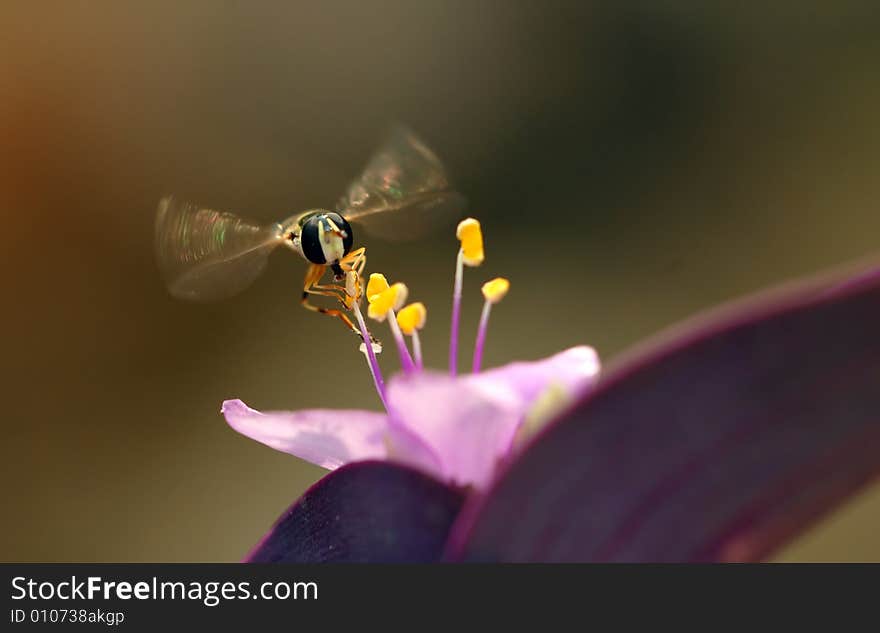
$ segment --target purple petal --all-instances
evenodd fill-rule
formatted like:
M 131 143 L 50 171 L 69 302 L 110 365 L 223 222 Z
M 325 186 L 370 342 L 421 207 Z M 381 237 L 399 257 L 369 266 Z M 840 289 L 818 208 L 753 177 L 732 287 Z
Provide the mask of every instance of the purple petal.
M 395 377 L 389 385 L 388 395 L 392 421 L 391 428 L 419 438 L 432 449 L 438 460 L 435 470 L 429 472 L 441 479 L 462 485 L 487 486 L 497 464 L 506 454 L 523 414 L 518 399 L 507 390 L 494 390 L 443 374 L 426 372 L 411 375 Z
M 451 525 L 461 506 L 464 497 L 460 492 L 409 468 L 378 462 L 364 462 L 344 467 L 323 478 L 303 495 L 292 507 L 283 514 L 268 533 L 246 558 L 246 562 L 431 562 L 439 559 Z
M 453 531 L 448 552 L 452 559 L 526 561 L 633 561 L 758 560 L 879 474 L 880 466 L 880 274 L 877 269 L 852 280 L 823 278 L 787 286 L 691 323 L 606 370 L 601 383 L 561 420 L 546 429 L 497 481 L 487 496 L 468 505 Z
M 482 373 L 453 378 L 445 374 L 425 372 L 395 378 L 389 388 L 389 407 L 394 412 L 389 427 L 398 460 L 421 469 L 434 476 L 463 485 L 472 485 L 482 489 L 488 485 L 499 462 L 508 455 L 514 434 L 536 398 L 552 383 L 561 385 L 574 395 L 580 394 L 595 381 L 599 368 L 598 357 L 592 348 L 579 346 L 538 361 L 514 363 Z
M 582 395 L 598 378 L 600 367 L 598 355 L 593 348 L 586 346 L 576 346 L 541 360 L 526 362 L 515 362 L 477 374 L 467 375 L 464 379 L 482 388 L 494 391 L 504 391 L 510 397 L 516 398 L 524 414 L 535 400 L 539 396 L 552 384 L 558 383 L 574 396 Z
M 385 438 L 387 429 L 387 415 L 378 413 L 359 410 L 306 410 L 294 412 L 260 412 L 250 408 L 240 400 L 228 400 L 223 403 L 221 410 L 229 425 L 238 432 L 277 450 L 291 454 L 320 466 L 331 470 L 350 462 L 374 459 L 386 458 Z
M 388 443 L 386 447 L 388 452 L 388 460 L 409 467 L 415 468 L 433 477 L 445 479 L 445 471 L 440 457 L 433 447 L 428 444 L 427 440 L 414 433 L 410 428 L 399 422 L 393 416 L 389 419 L 388 430 Z

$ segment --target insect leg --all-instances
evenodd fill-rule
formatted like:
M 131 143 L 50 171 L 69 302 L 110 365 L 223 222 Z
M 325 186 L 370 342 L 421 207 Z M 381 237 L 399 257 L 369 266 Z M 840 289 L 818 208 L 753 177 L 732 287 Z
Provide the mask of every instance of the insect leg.
M 310 295 L 326 296 L 335 298 L 348 308 L 344 298 L 346 296 L 345 289 L 337 285 L 322 286 L 318 284 L 326 269 L 325 265 L 312 264 L 307 271 L 304 282 L 304 290 L 302 296 L 301 303 L 307 310 L 338 318 L 352 331 L 360 338 L 362 338 L 360 330 L 343 311 L 336 309 L 331 309 L 316 305 L 309 302 Z M 379 343 L 374 338 L 373 342 Z
M 366 263 L 365 247 L 361 247 L 349 253 L 340 260 L 339 265 L 344 271 L 355 270 L 357 271 L 359 278 L 362 274 Z
M 304 285 L 304 300 L 307 294 L 314 294 L 324 296 L 330 296 L 336 298 L 347 310 L 350 306 L 347 300 L 347 293 L 345 287 L 337 284 L 318 284 L 326 269 L 325 265 L 312 264 L 306 274 Z

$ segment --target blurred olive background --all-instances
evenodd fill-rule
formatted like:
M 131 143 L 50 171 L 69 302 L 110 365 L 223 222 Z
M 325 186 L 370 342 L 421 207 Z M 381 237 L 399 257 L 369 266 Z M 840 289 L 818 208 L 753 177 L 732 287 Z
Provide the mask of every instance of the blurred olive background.
M 306 313 L 297 304 L 304 265 L 287 251 L 274 254 L 267 272 L 249 291 L 225 303 L 193 305 L 169 297 L 153 260 L 153 222 L 157 200 L 169 193 L 271 222 L 302 209 L 332 205 L 391 121 L 406 121 L 441 155 L 485 228 L 488 262 L 466 274 L 463 344 L 469 348 L 480 306 L 478 284 L 499 273 L 512 278 L 513 290 L 493 316 L 486 362 L 539 357 L 577 343 L 592 343 L 604 358 L 698 310 L 778 281 L 859 257 L 880 247 L 880 74 L 880 23 L 870 3 L 802 2 L 735 11 L 698 3 L 609 3 L 421 2 L 129 3 L 4 3 L 0 12 L 0 191 L 3 298 L 2 560 L 238 560 L 283 510 L 323 472 L 231 432 L 219 414 L 221 400 L 238 396 L 259 409 L 335 406 L 378 408 L 371 381 L 352 339 L 336 322 Z M 429 325 L 423 339 L 429 364 L 445 363 L 455 239 L 449 231 L 405 246 L 369 241 L 369 269 L 409 283 L 412 297 L 429 304 Z M 880 560 L 880 487 L 874 486 L 780 553 L 777 560 Z

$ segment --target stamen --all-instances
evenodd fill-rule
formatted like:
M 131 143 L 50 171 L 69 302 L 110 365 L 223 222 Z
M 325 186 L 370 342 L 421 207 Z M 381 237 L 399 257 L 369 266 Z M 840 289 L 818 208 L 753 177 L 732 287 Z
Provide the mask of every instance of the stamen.
M 456 233 L 457 238 L 460 240 L 463 254 L 463 264 L 473 267 L 479 266 L 485 259 L 481 227 L 479 221 L 473 218 L 468 218 L 459 223 Z
M 426 320 L 427 311 L 423 303 L 417 302 L 404 307 L 397 315 L 397 323 L 404 334 L 412 337 L 413 349 L 413 354 L 415 358 L 415 365 L 420 371 L 423 367 L 421 346 L 418 331 L 424 327 Z
M 368 301 L 372 301 L 372 297 L 381 293 L 388 289 L 389 285 L 384 275 L 380 273 L 371 273 L 367 286 L 366 293 Z
M 507 279 L 499 277 L 488 282 L 482 286 L 482 293 L 485 299 L 477 334 L 473 359 L 472 371 L 476 374 L 480 370 L 490 314 L 492 305 L 499 302 L 508 292 L 510 284 Z
M 395 313 L 392 308 L 389 312 L 389 324 L 391 328 L 393 336 L 397 345 L 402 367 L 404 373 L 412 373 L 415 369 L 415 365 L 407 347 L 403 336 L 399 327 Z
M 347 273 L 346 280 L 346 290 L 348 294 L 352 290 L 354 294 L 349 294 L 351 298 L 352 308 L 359 326 L 363 342 L 361 348 L 365 355 L 379 398 L 386 410 L 388 409 L 385 386 L 374 348 L 372 340 L 359 306 L 360 300 L 358 273 L 352 270 Z
M 463 265 L 478 266 L 484 261 L 483 241 L 480 224 L 475 218 L 467 218 L 459 223 L 456 232 L 456 236 L 461 243 L 456 263 L 453 295 L 452 320 L 450 331 L 449 366 L 450 376 L 457 375 L 458 353 L 458 338 L 461 302 L 463 271 Z
M 454 284 L 452 310 L 452 320 L 450 330 L 449 369 L 450 375 L 454 377 L 457 373 L 457 357 L 458 335 L 461 304 L 463 269 L 463 253 L 461 248 L 457 257 Z
M 415 363 L 418 370 L 423 370 L 423 363 L 422 350 L 419 336 L 418 331 L 414 331 L 411 337 L 413 346 L 413 354 Z
M 427 310 L 423 303 L 417 302 L 408 305 L 399 311 L 397 318 L 398 323 L 403 333 L 407 335 L 412 335 L 418 330 L 422 329 L 426 322 Z
M 381 322 L 385 320 L 390 311 L 400 309 L 405 302 L 408 295 L 408 289 L 403 283 L 396 283 L 377 294 L 368 295 L 368 317 Z
M 368 316 L 376 321 L 383 321 L 390 316 L 389 323 L 394 338 L 397 345 L 401 363 L 404 373 L 410 373 L 415 370 L 415 366 L 397 322 L 395 311 L 403 306 L 408 295 L 408 289 L 404 284 L 398 283 L 388 286 L 387 281 L 383 275 L 375 273 L 371 275 L 367 290 L 369 303 Z
M 481 288 L 481 291 L 485 299 L 493 304 L 500 302 L 505 297 L 508 292 L 510 287 L 510 283 L 508 279 L 499 277 L 485 283 Z

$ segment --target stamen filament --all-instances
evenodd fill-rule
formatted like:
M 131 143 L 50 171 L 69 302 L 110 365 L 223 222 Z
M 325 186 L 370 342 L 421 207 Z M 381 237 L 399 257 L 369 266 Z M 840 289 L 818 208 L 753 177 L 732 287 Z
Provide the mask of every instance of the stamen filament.
M 399 331 L 406 335 L 413 337 L 413 350 L 415 357 L 416 369 L 420 370 L 423 368 L 422 361 L 420 340 L 418 336 L 418 331 L 425 326 L 427 315 L 427 310 L 422 302 L 417 302 L 408 305 L 402 308 L 395 318 Z M 404 337 L 403 342 L 406 348 Z
M 474 352 L 472 369 L 475 374 L 480 370 L 490 314 L 492 305 L 502 300 L 509 290 L 511 284 L 506 278 L 498 277 L 488 282 L 484 283 L 481 289 L 485 301 L 478 329 Z
M 457 376 L 458 355 L 458 340 L 462 290 L 463 268 L 463 250 L 459 249 L 456 265 L 453 294 L 452 317 L 450 332 L 449 365 L 449 372 L 452 377 Z
M 418 370 L 423 370 L 423 364 L 422 351 L 420 342 L 420 338 L 417 330 L 414 330 L 412 334 L 413 353 L 416 366 Z
M 462 287 L 463 265 L 474 267 L 481 265 L 485 258 L 482 234 L 479 221 L 473 218 L 467 218 L 458 223 L 456 230 L 456 237 L 460 243 L 460 247 L 456 264 L 453 298 L 451 333 L 449 357 L 450 373 L 453 377 L 457 375 L 458 355 L 458 340 Z
M 473 373 L 478 373 L 481 367 L 483 351 L 487 332 L 492 303 L 488 298 L 484 304 L 478 328 L 477 336 L 475 344 L 472 369 Z
M 398 348 L 402 369 L 405 374 L 411 373 L 416 369 L 411 355 L 407 347 L 402 333 L 399 326 L 394 309 L 390 309 L 388 315 L 389 324 L 394 338 Z
M 366 324 L 362 314 L 360 310 L 358 301 L 353 301 L 353 310 L 359 325 L 362 337 L 368 364 L 377 392 L 382 403 L 386 410 L 388 409 L 387 400 L 384 381 L 381 372 Z

